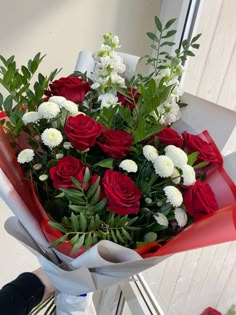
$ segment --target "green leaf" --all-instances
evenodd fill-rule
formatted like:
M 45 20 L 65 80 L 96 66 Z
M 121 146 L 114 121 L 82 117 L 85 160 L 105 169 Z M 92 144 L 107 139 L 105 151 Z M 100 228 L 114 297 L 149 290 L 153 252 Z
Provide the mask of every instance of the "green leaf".
M 99 166 L 105 168 L 113 168 L 113 165 L 114 159 L 110 158 L 106 159 L 105 159 L 96 163 L 94 166 Z
M 195 56 L 195 55 L 192 51 L 188 51 L 185 53 L 189 56 Z
M 193 43 L 197 41 L 201 36 L 203 34 L 199 33 L 201 34 L 198 34 L 192 38 L 191 43 Z
M 72 231 L 75 232 L 79 231 L 79 227 L 78 216 L 74 215 L 73 211 L 70 218 L 71 220 Z
M 168 21 L 167 22 L 164 29 L 168 29 L 169 27 L 175 23 L 176 19 L 177 18 L 174 18 Z
M 2 107 L 3 101 L 3 96 L 0 92 L 0 109 Z
M 70 239 L 69 243 L 72 244 L 78 243 L 77 242 L 79 238 L 79 234 L 77 233 L 76 235 L 71 238 L 73 239 Z
M 152 40 L 156 42 L 158 42 L 158 37 L 156 36 L 157 35 L 151 32 L 147 32 L 147 36 Z
M 73 184 L 77 189 L 81 190 L 82 186 L 81 188 L 81 185 L 77 179 L 73 177 L 70 178 Z
M 93 196 L 97 189 L 99 185 L 100 179 L 100 177 L 98 177 L 95 182 L 95 183 L 90 186 L 87 192 L 87 198 L 89 199 Z
M 88 227 L 88 231 L 92 231 L 96 229 L 95 221 L 94 216 L 92 216 L 89 223 Z
M 167 46 L 173 46 L 176 44 L 173 42 L 163 42 L 160 46 L 160 47 Z
M 71 252 L 72 255 L 76 253 L 83 245 L 84 244 L 85 234 L 81 235 L 83 236 L 80 236 L 79 240 L 74 245 Z
M 93 243 L 93 238 L 91 234 L 90 233 L 86 236 L 85 241 L 85 249 L 88 250 L 91 246 Z
M 188 164 L 192 166 L 196 161 L 199 154 L 199 152 L 197 151 L 195 152 L 194 152 L 189 155 L 188 156 Z
M 208 162 L 203 161 L 205 162 L 200 162 L 200 163 L 192 167 L 195 169 L 198 169 L 206 166 L 210 163 Z
M 156 15 L 155 18 L 154 17 L 156 27 L 160 33 L 161 31 L 162 33 L 162 24 L 160 20 Z
M 172 31 L 168 31 L 164 36 L 161 37 L 164 38 L 168 38 L 174 35 L 175 33 L 176 35 L 176 30 L 170 30 Z
M 9 116 L 11 110 L 13 105 L 13 99 L 11 95 L 8 95 L 3 103 L 3 106 L 8 116 Z
M 94 207 L 95 212 L 96 211 L 100 211 L 104 209 L 106 205 L 107 201 L 107 198 L 105 198 L 103 199 L 97 203 Z
M 67 231 L 61 224 L 51 221 L 48 222 L 48 223 L 50 226 L 63 233 L 67 233 Z
M 67 235 L 64 235 L 59 238 L 54 242 L 50 244 L 49 243 L 49 248 L 52 248 L 57 246 L 64 242 L 67 238 Z
M 101 188 L 99 185 L 95 193 L 92 198 L 91 198 L 89 202 L 91 205 L 95 205 L 99 200 L 100 196 Z
M 200 45 L 201 44 L 192 44 L 191 46 L 196 49 L 199 49 Z
M 69 205 L 69 207 L 72 211 L 77 212 L 82 212 L 83 210 L 83 212 L 87 210 L 87 207 L 83 206 L 75 205 Z
M 129 239 L 127 240 L 132 241 L 132 239 L 130 235 L 125 228 L 122 228 L 122 232 L 126 239 Z
M 124 244 L 126 244 L 126 242 L 118 229 L 116 231 L 116 236 L 119 241 Z
M 82 211 L 79 216 L 79 220 L 80 228 L 81 232 L 86 232 L 87 226 L 87 220 L 84 214 L 83 213 Z
M 31 75 L 28 69 L 28 68 L 23 65 L 21 68 L 21 71 L 22 73 L 26 79 L 30 79 Z
M 113 239 L 115 243 L 118 243 L 118 240 L 115 233 L 113 229 L 110 230 L 110 231 L 112 239 Z
M 82 187 L 84 188 L 88 183 L 90 180 L 91 174 L 90 176 L 90 171 L 88 167 L 86 167 L 85 170 L 83 181 Z

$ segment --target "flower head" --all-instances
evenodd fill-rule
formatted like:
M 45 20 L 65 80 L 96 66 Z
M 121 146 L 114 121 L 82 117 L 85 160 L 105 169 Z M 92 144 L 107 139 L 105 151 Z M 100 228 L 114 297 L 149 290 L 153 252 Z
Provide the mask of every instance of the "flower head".
M 66 98 L 62 96 L 51 96 L 48 101 L 51 102 L 55 103 L 56 104 L 57 104 L 60 108 L 65 101 L 66 101 Z
M 71 114 L 74 115 L 78 114 L 79 110 L 78 112 L 78 105 L 71 101 L 67 100 L 65 100 L 65 101 L 61 103 L 61 107 L 63 108 Z
M 48 175 L 47 174 L 43 174 L 39 176 L 39 180 L 42 181 L 46 181 L 48 179 Z
M 53 148 L 57 146 L 61 143 L 63 139 L 62 135 L 60 131 L 54 128 L 48 128 L 44 130 L 41 136 L 42 141 L 44 144 L 45 145 L 51 148 Z
M 192 185 L 196 182 L 196 176 L 195 171 L 193 167 L 189 165 L 184 165 L 182 168 L 182 170 L 183 184 L 187 186 Z
M 122 161 L 119 165 L 119 167 L 123 169 L 123 170 L 128 172 L 129 173 L 134 172 L 132 173 L 136 173 L 138 169 L 138 168 L 137 164 L 132 160 L 130 159 L 126 159 Z
M 155 169 L 155 173 L 161 177 L 164 178 L 171 176 L 174 170 L 174 165 L 172 161 L 169 157 L 163 155 L 159 155 L 155 160 L 153 164 Z
M 164 214 L 160 213 L 158 213 L 154 215 L 154 217 L 157 223 L 163 226 L 164 226 L 168 227 L 169 223 L 169 222 L 167 218 Z
M 39 113 L 35 111 L 30 111 L 32 112 L 27 112 L 23 115 L 22 120 L 25 126 L 26 125 L 30 123 L 35 123 L 37 122 L 42 118 L 40 114 Z
M 179 227 L 184 227 L 187 223 L 188 218 L 186 213 L 184 209 L 182 208 L 175 208 L 174 212 L 176 221 L 177 221 Z
M 17 157 L 17 161 L 21 164 L 27 163 L 32 161 L 34 157 L 34 155 L 35 155 L 33 150 L 31 149 L 25 149 L 23 150 L 19 153 Z
M 55 103 L 51 102 L 42 102 L 38 108 L 38 111 L 41 116 L 46 119 L 50 119 L 54 118 L 59 114 L 60 110 L 59 106 Z
M 185 165 L 187 164 L 188 158 L 187 154 L 181 149 L 173 145 L 168 145 L 165 149 L 165 155 L 169 157 L 173 162 L 175 166 L 181 168 Z
M 148 161 L 154 162 L 155 160 L 158 156 L 158 152 L 156 148 L 154 146 L 150 145 L 145 145 L 143 148 L 143 154 Z
M 181 180 L 180 173 L 178 170 L 179 169 L 174 168 L 174 170 L 171 176 L 172 180 L 173 183 L 177 185 L 179 184 Z
M 167 199 L 167 200 L 172 206 L 176 207 L 180 207 L 183 202 L 183 197 L 181 193 L 176 187 L 172 186 L 167 186 L 163 189 Z
M 118 101 L 118 99 L 115 95 L 111 93 L 106 93 L 108 94 L 103 94 L 98 97 L 98 100 L 101 101 L 101 108 L 105 107 L 107 108 L 117 105 Z

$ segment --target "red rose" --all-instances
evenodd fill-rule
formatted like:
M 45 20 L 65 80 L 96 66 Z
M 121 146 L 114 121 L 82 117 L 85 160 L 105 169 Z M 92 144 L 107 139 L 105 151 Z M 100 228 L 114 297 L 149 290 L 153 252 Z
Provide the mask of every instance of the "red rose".
M 83 164 L 81 161 L 76 158 L 72 156 L 66 156 L 59 160 L 59 161 L 56 166 L 52 167 L 49 172 L 50 173 L 50 177 L 53 183 L 53 187 L 56 189 L 63 188 L 75 188 L 71 180 L 71 176 L 72 177 L 76 178 L 79 182 L 81 184 L 83 183 L 84 173 L 87 166 L 87 165 Z
M 217 311 L 217 310 L 210 307 L 208 307 L 208 308 L 204 310 L 204 312 L 200 315 L 221 315 L 223 314 Z
M 203 140 L 200 136 L 191 134 L 187 132 L 183 132 L 182 134 L 184 141 L 184 147 L 187 148 L 188 154 L 198 151 L 199 153 L 197 160 L 197 163 L 204 161 L 211 163 L 217 163 L 222 164 L 223 162 L 221 155 L 214 149 L 212 144 L 207 142 Z
M 114 130 L 110 129 L 102 132 L 102 142 L 97 142 L 97 143 L 107 155 L 113 158 L 117 159 L 121 159 L 125 157 L 129 151 L 129 149 L 132 144 L 132 135 L 122 130 Z
M 128 88 L 128 95 L 126 96 L 118 92 L 117 94 L 118 100 L 123 106 L 128 107 L 129 107 L 131 111 L 135 106 L 136 102 L 137 103 L 140 96 L 140 93 L 137 93 L 136 89 L 132 88 Z
M 204 182 L 202 182 L 199 178 L 195 183 L 194 185 L 190 186 L 187 187 L 185 192 L 184 195 L 184 203 L 188 213 L 193 219 L 197 220 L 203 216 L 211 213 L 218 209 L 218 206 L 212 190 L 208 183 Z
M 139 200 L 140 200 L 142 193 L 140 189 L 136 187 L 131 178 L 117 171 L 115 171 L 110 169 L 106 171 L 102 181 L 104 192 L 107 198 L 107 206 L 108 210 L 112 211 L 120 215 L 130 214 L 134 214 L 138 213 L 140 204 Z
M 156 137 L 159 139 L 160 143 L 160 145 L 163 144 L 170 145 L 174 145 L 180 148 L 182 148 L 183 144 L 183 140 L 181 136 L 178 133 L 178 132 L 171 128 L 166 126 L 164 126 L 162 130 L 156 134 L 152 136 L 150 144 L 153 144 L 154 142 L 154 137 Z
M 44 93 L 48 96 L 62 96 L 64 97 L 68 100 L 72 101 L 76 103 L 80 103 L 84 100 L 85 96 L 85 95 L 90 89 L 90 84 L 87 82 L 85 82 L 80 78 L 69 76 L 67 77 L 63 77 L 59 79 L 54 81 L 48 86 L 51 88 Z
M 67 121 L 65 126 L 64 131 L 67 137 L 71 143 L 73 147 L 81 151 L 83 151 L 95 145 L 97 137 L 102 133 L 104 127 L 99 123 L 90 117 L 82 114 L 81 114 L 74 116 L 70 116 Z

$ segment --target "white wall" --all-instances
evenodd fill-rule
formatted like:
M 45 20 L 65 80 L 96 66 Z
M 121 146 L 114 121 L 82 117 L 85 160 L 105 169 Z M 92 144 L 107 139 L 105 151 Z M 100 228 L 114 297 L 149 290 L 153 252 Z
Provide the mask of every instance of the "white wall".
M 63 67 L 61 75 L 69 75 L 74 68 L 79 50 L 96 50 L 100 45 L 102 41 L 102 35 L 106 32 L 110 31 L 120 37 L 123 52 L 134 54 L 141 56 L 150 52 L 150 43 L 146 35 L 147 31 L 154 30 L 154 16 L 159 14 L 161 0 L 49 0 L 23 0 L 19 1 L 11 0 L 0 0 L 0 54 L 6 56 L 15 55 L 17 59 L 17 64 L 20 65 L 35 55 L 39 51 L 47 55 L 41 68 L 41 72 L 47 73 L 52 70 Z

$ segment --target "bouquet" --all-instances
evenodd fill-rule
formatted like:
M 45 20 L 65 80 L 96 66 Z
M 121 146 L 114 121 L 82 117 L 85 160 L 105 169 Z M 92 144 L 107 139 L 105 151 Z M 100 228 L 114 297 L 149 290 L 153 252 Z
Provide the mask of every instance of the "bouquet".
M 175 19 L 170 20 L 165 25 L 155 16 L 156 33 L 148 32 L 155 55 L 142 57 L 151 71 L 148 75 L 131 75 L 117 50 L 120 46 L 118 37 L 108 33 L 104 35 L 104 41 L 100 49 L 93 54 L 94 64 L 89 72 L 76 71 L 69 76 L 54 80 L 59 70 L 54 71 L 48 76 L 39 73 L 36 82 L 31 85 L 31 80 L 43 58 L 40 53 L 18 70 L 13 56 L 8 59 L 1 56 L 1 83 L 10 94 L 4 99 L 0 94 L 0 105 L 6 116 L 1 118 L 1 155 L 0 163 L 2 180 L 11 187 L 10 194 L 2 189 L 1 195 L 37 244 L 37 251 L 47 255 L 47 259 L 41 260 L 42 264 L 58 291 L 75 295 L 106 287 L 154 265 L 165 256 L 176 252 L 235 239 L 234 217 L 235 205 L 235 186 L 223 168 L 223 159 L 213 140 L 206 130 L 197 135 L 186 131 L 180 133 L 173 126 L 180 119 L 182 107 L 187 106 L 181 100 L 182 91 L 179 79 L 184 70 L 182 65 L 188 56 L 194 56 L 192 49 L 198 49 L 198 35 L 183 43 L 173 56 L 166 52 L 165 48 L 176 44 L 170 40 L 176 31 L 172 29 Z M 69 284 L 64 269 L 77 270 L 77 283 Z M 20 231 L 17 237 L 29 245 L 22 235 L 27 235 L 18 224 L 14 223 L 14 236 Z M 217 231 L 220 220 L 230 227 L 228 231 Z M 64 262 L 63 269 L 57 266 L 57 259 Z M 219 185 L 224 186 L 224 191 L 218 192 Z M 18 209 L 14 206 L 17 199 Z

